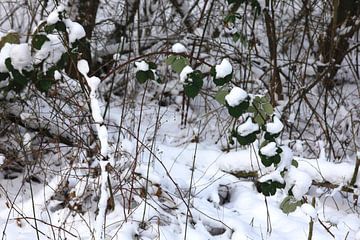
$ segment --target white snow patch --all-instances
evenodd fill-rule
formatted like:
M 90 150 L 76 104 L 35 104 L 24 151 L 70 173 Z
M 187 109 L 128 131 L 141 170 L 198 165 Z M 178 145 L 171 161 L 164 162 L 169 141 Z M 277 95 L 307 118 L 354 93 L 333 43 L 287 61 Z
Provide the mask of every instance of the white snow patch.
M 32 64 L 31 48 L 30 47 L 27 43 L 24 43 L 20 44 L 13 44 L 11 49 L 10 52 L 11 63 L 14 68 L 20 71 L 29 66 Z
M 265 182 L 269 180 L 275 181 L 280 183 L 284 183 L 284 179 L 281 175 L 281 172 L 278 170 L 271 172 L 263 176 L 258 180 L 261 182 Z
M 59 12 L 57 9 L 53 11 L 48 15 L 46 22 L 47 20 L 47 24 L 51 25 L 56 24 L 59 20 L 60 22 L 59 16 Z
M 273 122 L 270 122 L 266 124 L 266 131 L 272 134 L 276 134 L 280 133 L 283 129 L 283 125 L 282 123 L 277 116 L 274 116 L 273 118 Z
M 56 80 L 60 80 L 62 75 L 61 74 L 57 69 L 54 73 L 54 79 Z
M 62 55 L 66 50 L 60 38 L 55 34 L 48 34 L 47 37 L 50 40 L 45 42 L 42 46 L 40 50 L 36 50 L 35 52 L 34 59 L 34 63 L 37 64 L 42 63 L 40 62 L 44 61 L 44 67 L 43 71 L 47 71 L 47 68 L 52 66 L 58 62 L 61 58 Z
M 233 69 L 232 70 L 232 65 L 230 63 L 227 59 L 223 59 L 221 63 L 220 64 L 215 66 L 216 73 L 216 77 L 214 78 L 223 78 L 227 76 L 232 73 Z
M 64 22 L 67 28 L 68 33 L 69 37 L 69 41 L 70 43 L 74 43 L 77 40 L 79 40 L 85 37 L 86 35 L 86 33 L 84 29 L 80 23 L 74 22 L 69 19 L 66 19 L 62 22 Z
M 98 86 L 101 82 L 100 78 L 96 77 L 97 76 L 93 76 L 89 78 L 87 78 L 87 82 L 92 91 L 94 91 L 98 89 Z
M 98 135 L 101 145 L 101 155 L 103 156 L 107 156 L 108 154 L 108 133 L 107 129 L 105 125 L 102 125 L 98 130 Z
M 295 198 L 299 200 L 307 193 L 309 189 L 312 184 L 312 179 L 306 172 L 302 171 L 297 168 L 291 165 L 288 171 L 285 176 L 286 188 L 286 190 L 289 190 L 292 186 L 292 192 Z
M 172 47 L 172 52 L 179 53 L 184 53 L 188 50 L 186 48 L 183 44 L 179 43 L 175 43 Z
M 4 163 L 5 159 L 5 156 L 1 154 L 0 155 L 0 166 Z
M 135 62 L 136 69 L 136 73 L 138 71 L 147 71 L 149 70 L 149 66 L 148 63 L 144 62 L 146 61 L 142 61 L 140 62 Z
M 236 87 L 234 87 L 230 92 L 230 93 L 225 96 L 225 99 L 229 106 L 234 107 L 238 106 L 238 105 L 246 99 L 248 95 L 246 91 L 245 92 L 242 88 Z
M 259 130 L 259 125 L 257 123 L 253 123 L 251 118 L 248 118 L 245 122 L 238 126 L 237 131 L 239 134 L 239 135 L 244 137 L 250 134 Z
M 81 74 L 85 76 L 89 73 L 89 66 L 87 61 L 83 59 L 82 59 L 78 61 L 77 66 L 78 69 Z
M 287 146 L 280 146 L 280 147 L 282 150 L 281 154 L 280 152 L 281 162 L 279 164 L 277 169 L 280 171 L 284 170 L 284 169 L 289 167 L 291 165 L 293 158 L 293 151 Z
M 92 115 L 93 118 L 96 123 L 101 123 L 103 122 L 103 118 L 101 114 L 101 111 L 98 100 L 94 97 L 95 98 L 92 98 L 90 103 L 91 107 Z
M 277 147 L 275 142 L 271 142 L 261 148 L 260 150 L 261 154 L 269 157 L 275 156 L 277 154 L 276 150 L 277 152 Z
M 31 145 L 31 140 L 32 138 L 30 134 L 29 133 L 25 133 L 23 137 L 23 145 L 25 149 L 29 149 Z
M 193 71 L 193 69 L 189 66 L 185 66 L 181 72 L 180 75 L 180 82 L 184 83 L 187 79 L 188 78 L 188 74 L 192 73 Z
M 117 53 L 113 54 L 113 60 L 115 61 L 119 61 L 121 56 L 121 54 L 120 53 Z
M 314 220 L 317 219 L 317 212 L 315 208 L 310 204 L 308 203 L 306 203 L 301 206 L 301 208 L 302 212 L 306 215 L 310 217 Z
M 20 117 L 22 121 L 26 121 L 25 120 L 30 118 L 33 116 L 31 114 L 26 112 L 22 112 L 21 114 L 20 112 Z
M 6 44 L 0 49 L 0 72 L 4 73 L 9 72 L 5 64 L 5 60 L 10 57 L 10 52 L 13 46 L 13 44 L 8 43 L 4 43 Z

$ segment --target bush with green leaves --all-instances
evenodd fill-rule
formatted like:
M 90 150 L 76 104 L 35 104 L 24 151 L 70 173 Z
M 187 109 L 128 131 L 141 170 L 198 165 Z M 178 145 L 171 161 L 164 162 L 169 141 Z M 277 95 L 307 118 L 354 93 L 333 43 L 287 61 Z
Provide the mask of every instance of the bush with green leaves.
M 47 92 L 59 77 L 60 71 L 65 69 L 69 71 L 71 63 L 78 58 L 80 54 L 79 49 L 85 40 L 85 31 L 81 25 L 66 18 L 64 9 L 60 7 L 55 11 L 50 14 L 47 20 L 40 23 L 33 34 L 30 43 L 20 43 L 20 36 L 16 33 L 11 32 L 1 38 L 0 45 L 0 81 L 6 81 L 0 88 L 5 94 L 12 90 L 19 93 L 27 86 L 31 83 L 41 92 Z
M 213 97 L 227 108 L 229 114 L 233 119 L 234 124 L 230 134 L 229 142 L 233 144 L 238 144 L 242 146 L 247 146 L 251 144 L 258 145 L 258 155 L 264 167 L 276 169 L 269 174 L 260 177 L 257 183 L 257 190 L 267 196 L 274 195 L 277 189 L 284 188 L 286 184 L 284 178 L 287 170 L 293 161 L 291 151 L 288 147 L 280 144 L 280 137 L 283 130 L 283 125 L 278 117 L 274 112 L 274 109 L 266 96 L 254 95 L 249 93 L 237 86 L 233 86 L 230 91 L 226 90 L 230 85 L 233 75 L 232 67 L 227 59 L 223 59 L 219 65 L 211 67 L 210 74 L 214 84 L 218 89 L 217 94 Z M 185 95 L 189 98 L 194 98 L 200 94 L 206 74 L 189 66 L 189 62 L 186 57 L 175 54 L 167 57 L 166 63 L 171 66 L 174 71 L 180 75 L 180 83 L 182 83 Z M 137 80 L 142 84 L 147 80 L 154 80 L 153 74 L 155 67 L 146 67 L 147 72 L 139 69 L 136 73 Z M 147 62 L 149 66 L 156 66 L 155 64 Z M 258 139 L 260 143 L 255 144 Z
M 1 39 L 0 60 L 0 80 L 7 83 L 0 89 L 6 93 L 12 90 L 20 92 L 31 83 L 41 92 L 48 92 L 51 87 L 61 76 L 60 72 L 71 70 L 71 64 L 82 58 L 79 49 L 85 40 L 85 32 L 81 25 L 65 17 L 65 12 L 61 8 L 51 13 L 47 20 L 41 23 L 32 36 L 31 44 L 21 43 L 18 35 L 11 33 Z M 230 63 L 226 58 L 218 65 L 211 67 L 209 74 L 218 92 L 213 98 L 226 107 L 229 114 L 233 119 L 233 127 L 230 133 L 229 143 L 245 146 L 252 144 L 258 145 L 258 155 L 263 165 L 274 170 L 258 179 L 257 190 L 267 196 L 274 195 L 278 189 L 285 187 L 284 177 L 288 168 L 292 163 L 292 155 L 283 153 L 291 151 L 280 144 L 280 138 L 283 126 L 266 96 L 250 94 L 236 85 L 231 87 L 234 72 Z M 188 98 L 193 99 L 201 93 L 206 74 L 189 66 L 189 61 L 185 54 L 175 52 L 167 56 L 165 63 L 171 66 L 174 71 L 180 75 L 180 81 L 183 86 L 184 93 Z M 159 81 L 156 71 L 157 65 L 152 62 L 144 60 L 136 63 L 135 75 L 138 82 L 144 85 L 148 80 Z

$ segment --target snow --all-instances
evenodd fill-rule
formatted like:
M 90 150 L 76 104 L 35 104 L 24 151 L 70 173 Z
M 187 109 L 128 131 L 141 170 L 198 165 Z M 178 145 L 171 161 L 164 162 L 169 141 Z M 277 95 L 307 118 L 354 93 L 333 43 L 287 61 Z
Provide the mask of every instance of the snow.
M 37 220 L 40 239 L 182 239 L 186 240 L 207 239 L 223 240 L 258 239 L 280 240 L 293 239 L 308 239 L 309 217 L 321 219 L 328 229 L 315 220 L 313 239 L 320 240 L 332 239 L 328 230 L 338 239 L 360 239 L 360 219 L 351 194 L 341 192 L 341 187 L 349 184 L 354 168 L 353 162 L 333 163 L 326 155 L 325 144 L 319 144 L 320 158 L 304 158 L 306 145 L 299 139 L 290 139 L 289 143 L 295 143 L 299 152 L 295 158 L 288 146 L 277 146 L 283 150 L 277 170 L 263 167 L 259 161 L 257 142 L 250 147 L 238 147 L 222 149 L 226 144 L 226 139 L 214 144 L 219 134 L 226 133 L 228 123 L 221 113 L 214 117 L 205 111 L 207 118 L 204 122 L 199 109 L 204 102 L 189 102 L 189 125 L 184 129 L 180 124 L 181 114 L 178 110 L 183 100 L 179 94 L 182 89 L 169 81 L 167 90 L 173 94 L 171 101 L 178 103 L 164 107 L 147 100 L 140 114 L 138 96 L 130 100 L 136 110 L 123 105 L 123 98 L 114 95 L 104 119 L 102 89 L 98 89 L 101 81 L 97 76 L 88 77 L 89 67 L 86 61 L 79 60 L 78 69 L 85 79 L 91 94 L 83 98 L 76 94 L 64 104 L 64 109 L 74 101 L 84 111 L 87 107 L 86 100 L 90 101 L 92 121 L 82 119 L 79 125 L 69 125 L 70 129 L 87 141 L 87 133 L 94 128 L 98 137 L 91 146 L 71 147 L 49 141 L 43 142 L 51 149 L 41 157 L 41 168 L 47 171 L 42 184 L 32 183 L 33 197 L 29 194 L 30 184 L 24 181 L 27 171 L 17 179 L 6 179 L 2 165 L 0 173 L 0 206 L 0 231 L 8 239 L 37 239 L 34 227 L 34 216 Z M 66 50 L 54 47 L 62 46 L 57 35 L 49 35 L 50 41 L 45 43 L 40 51 L 35 50 L 35 62 L 39 63 L 45 60 L 45 69 Z M 86 213 L 78 214 L 66 207 L 55 208 L 61 201 L 52 199 L 55 190 L 62 190 L 59 186 L 68 179 L 70 190 L 76 193 L 69 203 L 80 202 Z M 295 212 L 285 214 L 278 208 L 290 188 L 296 199 L 316 197 L 316 209 L 309 204 L 298 207 Z M 286 188 L 277 192 L 275 196 L 265 197 L 256 191 L 254 181 L 281 180 L 284 168 Z M 229 106 L 237 106 L 248 97 L 247 93 L 234 88 L 225 98 Z M 240 135 L 247 135 L 260 127 L 249 118 L 236 129 Z M 70 86 L 68 91 L 79 92 L 79 81 L 69 79 L 64 72 L 57 72 L 53 75 Z M 31 135 L 35 137 L 31 147 L 36 147 L 39 140 L 36 133 L 27 134 L 21 126 L 19 142 L 26 146 L 30 145 Z M 115 201 L 115 211 L 106 211 L 109 192 L 106 184 L 108 175 L 112 184 Z M 21 120 L 29 121 L 38 115 L 35 110 L 43 103 L 36 100 L 33 109 L 22 109 Z M 0 52 L 0 70 L 8 71 L 3 63 L 10 54 L 13 44 L 6 44 Z M 283 126 L 279 119 L 274 117 L 273 121 L 265 126 L 268 132 L 279 133 Z M 117 155 L 113 170 L 109 174 L 104 170 L 109 161 L 103 161 L 100 155 L 111 157 L 113 153 Z M 334 190 L 311 186 L 313 181 L 330 183 L 340 185 Z M 234 177 L 236 172 L 256 172 L 259 177 L 250 178 Z M 59 120 L 49 109 L 39 107 L 48 119 L 55 122 Z M 99 178 L 89 177 L 89 165 L 92 169 L 99 166 L 102 172 Z M 77 108 L 71 109 L 69 116 L 90 116 L 89 112 L 79 113 Z M 76 26 L 72 34 L 72 41 L 84 34 Z M 191 221 L 185 228 L 188 202 L 190 203 Z M 201 52 L 200 58 L 212 64 L 216 61 Z M 8 164 L 10 159 L 5 159 L 5 153 L 0 153 L 0 164 Z M 181 82 L 186 81 L 189 68 L 180 75 Z M 223 228 L 224 233 L 214 236 L 209 232 Z M 294 113 L 289 120 L 297 125 L 298 115 Z M 96 149 L 96 155 L 89 157 L 85 150 Z M 182 44 L 174 49 L 180 53 L 187 50 Z M 199 142 L 193 143 L 194 135 L 201 131 Z M 148 197 L 141 196 L 142 190 L 148 185 Z M 154 130 L 154 120 L 160 115 L 158 129 Z M 234 69 L 237 82 L 243 72 Z M 290 166 L 292 159 L 298 160 L 299 167 Z M 139 132 L 136 137 L 130 134 L 139 125 Z M 233 71 L 220 67 L 223 75 Z M 64 164 L 55 168 L 53 159 Z M 276 147 L 270 148 L 261 150 L 273 153 Z M 120 134 L 119 147 L 113 147 Z M 209 99 L 205 99 L 207 107 L 213 105 Z M 286 64 L 279 63 L 288 75 Z M 147 92 L 145 98 L 152 98 L 152 92 Z M 56 132 L 67 131 L 62 125 Z M 259 49 L 259 55 L 266 48 L 266 44 Z M 264 72 L 257 68 L 251 71 L 259 71 L 260 75 Z M 56 21 L 56 15 L 47 22 Z M 267 232 L 268 223 L 273 231 Z M 140 223 L 145 223 L 145 229 L 140 227 Z M 34 163 L 34 172 L 39 170 Z M 117 124 L 124 118 L 123 125 Z M 6 135 L 0 142 L 5 143 Z M 251 80 L 253 72 L 248 72 Z M 356 184 L 360 183 L 358 176 Z
M 276 150 L 277 152 L 277 146 L 275 142 L 271 142 L 262 147 L 260 149 L 261 154 L 266 156 L 269 157 L 275 156 L 277 154 Z
M 288 168 L 291 164 L 294 157 L 293 152 L 288 146 L 280 146 L 280 147 L 282 150 L 281 154 L 280 152 L 281 161 L 278 165 L 278 170 L 281 171 Z
M 317 212 L 315 208 L 310 204 L 306 203 L 305 203 L 301 206 L 301 210 L 308 216 L 312 219 L 317 219 Z
M 253 123 L 251 118 L 248 118 L 245 122 L 238 126 L 237 131 L 239 134 L 239 135 L 244 137 L 250 134 L 259 130 L 259 125 L 257 123 Z
M 30 134 L 29 133 L 25 133 L 23 137 L 23 145 L 25 149 L 30 149 L 31 144 L 31 140 L 32 138 Z
M 78 61 L 77 66 L 78 69 L 81 74 L 85 76 L 89 73 L 89 66 L 87 61 L 83 59 L 82 59 Z
M 60 80 L 62 76 L 60 72 L 57 70 L 54 72 L 54 79 L 56 80 Z
M 113 54 L 113 60 L 115 61 L 119 61 L 121 57 L 121 54 L 120 53 L 117 53 Z
M 266 131 L 272 134 L 276 134 L 280 133 L 283 129 L 283 127 L 284 127 L 282 123 L 277 116 L 274 115 L 273 118 L 273 122 L 270 122 L 266 124 Z
M 281 175 L 281 172 L 279 170 L 275 170 L 277 171 L 274 171 L 263 176 L 259 179 L 259 182 L 265 182 L 269 180 L 275 181 L 280 183 L 284 183 L 284 179 Z
M 107 129 L 105 125 L 101 125 L 98 131 L 98 137 L 100 141 L 101 145 L 101 155 L 104 156 L 108 156 L 108 134 Z
M 62 43 L 62 41 L 58 35 L 54 34 L 48 34 L 47 37 L 50 40 L 45 42 L 42 46 L 40 50 L 36 50 L 34 57 L 34 64 L 39 64 L 44 61 L 44 67 L 43 71 L 47 71 L 48 67 L 52 66 L 60 60 L 62 55 L 66 50 Z
M 140 61 L 142 62 L 135 62 L 136 70 L 135 69 L 136 73 L 138 71 L 148 71 L 149 69 L 149 65 L 144 61 Z
M 64 19 L 63 21 L 65 24 L 66 25 L 69 38 L 69 42 L 72 43 L 73 43 L 77 40 L 79 40 L 85 37 L 86 35 L 86 33 L 83 27 L 79 23 L 71 21 L 70 19 Z
M 0 154 L 0 166 L 4 163 L 5 159 L 6 159 L 4 155 Z
M 100 78 L 96 77 L 97 76 L 93 76 L 87 79 L 88 86 L 89 84 L 90 89 L 94 90 L 94 91 L 98 89 L 98 87 L 101 82 Z
M 175 43 L 172 47 L 172 52 L 179 53 L 186 53 L 187 51 L 187 50 L 183 44 L 179 43 Z
M 4 43 L 6 44 L 0 49 L 0 72 L 4 73 L 8 72 L 8 70 L 5 63 L 5 60 L 10 57 L 10 52 L 13 46 L 13 44 L 8 43 Z
M 13 67 L 21 72 L 21 71 L 27 67 L 31 66 L 32 62 L 31 49 L 29 45 L 25 43 L 21 43 L 23 44 L 16 44 L 12 45 L 11 49 L 9 54 L 11 59 L 11 63 Z
M 47 20 L 47 24 L 51 25 L 56 24 L 59 20 L 60 22 L 59 16 L 59 12 L 57 9 L 53 11 L 48 15 L 46 22 Z
M 234 107 L 238 106 L 238 105 L 246 99 L 248 95 L 246 91 L 245 91 L 241 88 L 237 87 L 233 87 L 229 94 L 228 93 L 225 97 L 225 99 L 229 106 Z
M 286 172 L 285 180 L 287 184 L 286 187 L 287 190 L 291 189 L 294 197 L 299 200 L 308 192 L 310 187 L 312 184 L 312 179 L 309 174 L 293 166 L 290 166 L 287 173 Z
M 232 67 L 232 66 L 228 60 L 224 58 L 220 64 L 215 66 L 216 74 L 215 78 L 223 78 L 231 74 L 233 70 Z
M 188 74 L 189 74 L 193 72 L 193 69 L 189 66 L 185 66 L 181 72 L 180 75 L 180 82 L 184 83 L 188 78 Z

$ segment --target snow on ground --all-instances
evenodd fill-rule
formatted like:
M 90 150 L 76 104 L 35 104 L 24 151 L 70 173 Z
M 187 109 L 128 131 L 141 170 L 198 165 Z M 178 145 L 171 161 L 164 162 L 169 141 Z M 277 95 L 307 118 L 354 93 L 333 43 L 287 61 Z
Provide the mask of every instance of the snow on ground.
M 115 210 L 107 214 L 106 223 L 106 239 L 169 239 L 173 240 L 185 238 L 189 240 L 206 239 L 229 239 L 233 240 L 250 239 L 308 239 L 309 223 L 312 218 L 314 222 L 313 239 L 320 240 L 333 239 L 332 234 L 338 239 L 354 239 L 360 232 L 360 220 L 355 208 L 338 190 L 331 193 L 322 188 L 316 189 L 312 187 L 307 191 L 312 180 L 321 181 L 325 179 L 333 183 L 344 184 L 350 180 L 353 166 L 346 163 L 334 164 L 321 159 L 312 159 L 296 158 L 299 164 L 298 168 L 292 167 L 293 174 L 294 194 L 306 194 L 309 204 L 313 196 L 317 197 L 316 206 L 306 205 L 297 208 L 295 212 L 288 214 L 283 213 L 279 206 L 287 194 L 284 190 L 278 191 L 276 195 L 266 198 L 258 192 L 251 178 L 238 178 L 228 173 L 243 171 L 248 172 L 261 170 L 263 174 L 267 171 L 261 164 L 257 156 L 251 148 L 243 149 L 239 148 L 226 152 L 209 140 L 202 139 L 199 143 L 191 142 L 198 129 L 192 125 L 187 128 L 180 128 L 180 114 L 173 106 L 160 108 L 160 129 L 156 132 L 157 138 L 156 142 L 151 141 L 154 131 L 151 124 L 156 117 L 156 109 L 149 106 L 143 112 L 141 135 L 141 142 L 138 146 L 134 139 L 123 138 L 121 150 L 134 157 L 137 147 L 141 149 L 138 158 L 132 200 L 127 200 L 123 197 L 129 197 L 129 183 L 125 173 L 111 173 L 115 198 Z M 20 177 L 12 180 L 0 179 L 0 232 L 4 232 L 4 239 L 37 239 L 36 227 L 38 231 L 40 239 L 91 239 L 96 214 L 95 197 L 90 194 L 86 199 L 77 199 L 87 184 L 97 184 L 94 179 L 87 176 L 87 170 L 69 171 L 61 165 L 52 176 L 41 183 L 29 182 Z M 61 183 L 64 174 L 69 174 L 69 188 L 76 190 L 75 196 L 68 204 L 82 203 L 84 213 L 77 213 L 59 205 L 60 201 L 55 191 Z M 112 106 L 112 110 L 108 115 L 113 122 L 118 122 L 121 109 Z M 115 180 L 117 174 L 122 174 L 124 181 L 120 186 Z M 148 190 L 146 201 L 141 189 L 147 186 Z M 131 161 L 125 158 L 120 158 L 118 164 L 122 164 L 122 160 Z M 139 119 L 139 112 L 136 112 L 134 118 Z M 114 133 L 109 127 L 109 135 Z M 34 215 L 38 221 L 34 222 Z M 145 225 L 141 224 L 144 219 Z

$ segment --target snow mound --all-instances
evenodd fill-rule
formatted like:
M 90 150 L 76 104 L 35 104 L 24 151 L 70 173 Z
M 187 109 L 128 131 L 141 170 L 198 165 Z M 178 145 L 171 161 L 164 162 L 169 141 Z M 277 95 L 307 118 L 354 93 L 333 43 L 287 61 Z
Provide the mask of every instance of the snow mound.
M 232 67 L 232 66 L 228 60 L 224 58 L 220 64 L 215 66 L 216 74 L 215 78 L 223 78 L 231 74 L 233 70 Z
M 246 99 L 248 95 L 247 92 L 242 89 L 238 87 L 234 87 L 230 92 L 230 93 L 225 96 L 225 99 L 229 106 L 234 107 L 238 106 L 238 105 Z
M 175 43 L 172 47 L 172 52 L 179 53 L 186 53 L 187 49 L 186 48 L 183 44 L 179 43 Z

